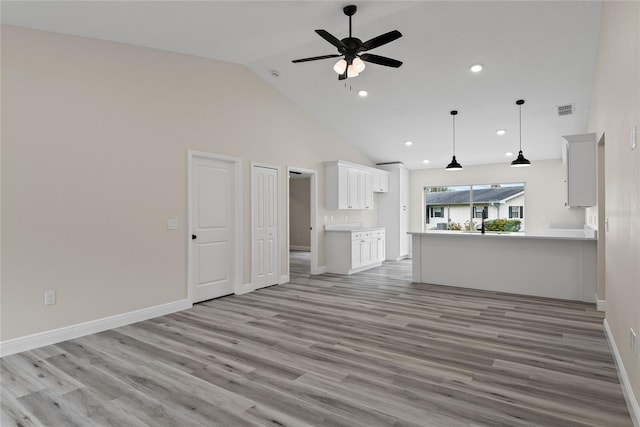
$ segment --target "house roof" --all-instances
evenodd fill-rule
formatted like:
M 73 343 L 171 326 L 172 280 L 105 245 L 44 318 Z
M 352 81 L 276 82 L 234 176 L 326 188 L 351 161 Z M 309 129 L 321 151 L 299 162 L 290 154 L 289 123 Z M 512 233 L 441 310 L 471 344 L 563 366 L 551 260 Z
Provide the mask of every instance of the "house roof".
M 512 187 L 507 187 L 480 189 L 475 189 L 473 192 L 474 203 L 503 203 L 507 200 L 521 194 L 525 191 L 523 186 L 514 186 Z M 470 190 L 461 190 L 458 191 L 428 192 L 426 196 L 426 205 L 444 205 L 469 204 L 470 200 Z

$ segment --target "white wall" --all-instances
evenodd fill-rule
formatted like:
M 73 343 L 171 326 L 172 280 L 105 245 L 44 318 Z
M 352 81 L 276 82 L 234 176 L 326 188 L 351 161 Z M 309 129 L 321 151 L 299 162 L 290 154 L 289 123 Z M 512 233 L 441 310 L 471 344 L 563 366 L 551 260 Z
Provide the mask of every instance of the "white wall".
M 326 214 L 344 217 L 344 212 L 324 211 L 324 161 L 340 159 L 372 166 L 370 161 L 242 66 L 190 56 L 96 40 L 2 26 L 2 228 L 1 341 L 184 299 L 187 295 L 187 149 L 193 149 L 243 158 L 244 211 L 243 222 L 244 240 L 243 283 L 250 282 L 250 163 L 254 161 L 282 166 L 279 194 L 286 195 L 286 167 L 290 165 L 318 171 L 319 195 L 318 225 Z M 282 271 L 286 275 L 286 197 L 280 199 Z M 376 212 L 349 211 L 349 220 L 375 226 Z M 58 304 L 44 307 L 42 294 L 49 289 L 57 290 Z M 319 264 L 324 266 L 324 238 L 319 236 Z M 178 218 L 179 230 L 167 231 L 168 218 Z
M 289 201 L 290 217 L 290 246 L 303 247 L 310 247 L 310 178 L 301 178 L 297 179 L 290 179 L 289 183 L 290 203 Z
M 619 351 L 636 398 L 640 400 L 640 353 L 635 358 L 630 351 L 629 329 L 633 328 L 640 338 L 640 149 L 631 150 L 629 139 L 632 127 L 638 126 L 640 132 L 640 2 L 616 2 L 603 2 L 595 81 L 593 91 L 589 130 L 596 133 L 599 140 L 604 133 L 605 163 L 605 189 L 606 197 L 604 212 L 609 225 L 605 227 L 606 238 L 605 259 L 606 317 Z
M 563 184 L 564 180 L 563 166 L 561 160 L 532 161 L 532 166 L 525 168 L 510 168 L 508 160 L 500 164 L 473 166 L 465 166 L 464 170 L 456 172 L 445 171 L 444 167 L 436 169 L 413 170 L 410 174 L 410 231 L 422 231 L 422 227 L 424 211 L 423 194 L 425 186 L 439 186 L 473 184 L 494 184 L 518 182 L 525 182 L 525 209 L 526 231 L 535 233 L 545 231 L 551 226 L 566 226 L 582 228 L 584 221 L 584 208 L 569 209 L 563 206 L 565 201 Z

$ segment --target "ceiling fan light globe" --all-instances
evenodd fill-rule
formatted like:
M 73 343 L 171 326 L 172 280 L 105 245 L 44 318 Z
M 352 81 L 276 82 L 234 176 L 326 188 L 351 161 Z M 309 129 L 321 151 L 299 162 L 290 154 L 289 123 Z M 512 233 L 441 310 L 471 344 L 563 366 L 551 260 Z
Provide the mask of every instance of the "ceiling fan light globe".
M 355 58 L 352 63 L 358 73 L 362 72 L 365 68 L 366 66 L 364 61 L 363 61 L 359 58 Z
M 344 73 L 347 68 L 347 63 L 345 59 L 340 59 L 334 66 L 333 68 L 336 73 L 339 74 L 344 74 Z
M 359 73 L 355 65 L 352 64 L 347 67 L 347 77 L 349 78 L 356 77 L 360 74 Z

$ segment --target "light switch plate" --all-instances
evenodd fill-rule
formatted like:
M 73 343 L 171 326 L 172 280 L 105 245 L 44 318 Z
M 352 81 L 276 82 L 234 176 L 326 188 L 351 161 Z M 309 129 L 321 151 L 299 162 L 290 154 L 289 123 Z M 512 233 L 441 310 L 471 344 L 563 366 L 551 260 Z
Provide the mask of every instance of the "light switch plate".
M 44 295 L 44 304 L 47 305 L 52 305 L 56 303 L 56 294 L 55 290 L 49 290 L 51 291 L 46 291 Z
M 178 228 L 178 223 L 177 219 L 168 219 L 167 224 L 167 229 L 172 230 L 174 230 Z

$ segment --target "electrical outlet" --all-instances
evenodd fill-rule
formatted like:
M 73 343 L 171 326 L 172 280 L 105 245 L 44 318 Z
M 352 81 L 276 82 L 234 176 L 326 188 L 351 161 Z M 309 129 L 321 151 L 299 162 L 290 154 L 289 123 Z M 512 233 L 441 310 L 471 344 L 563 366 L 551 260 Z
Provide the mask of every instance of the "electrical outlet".
M 53 290 L 49 291 L 46 291 L 44 295 L 44 304 L 47 305 L 52 305 L 56 303 L 56 292 Z

